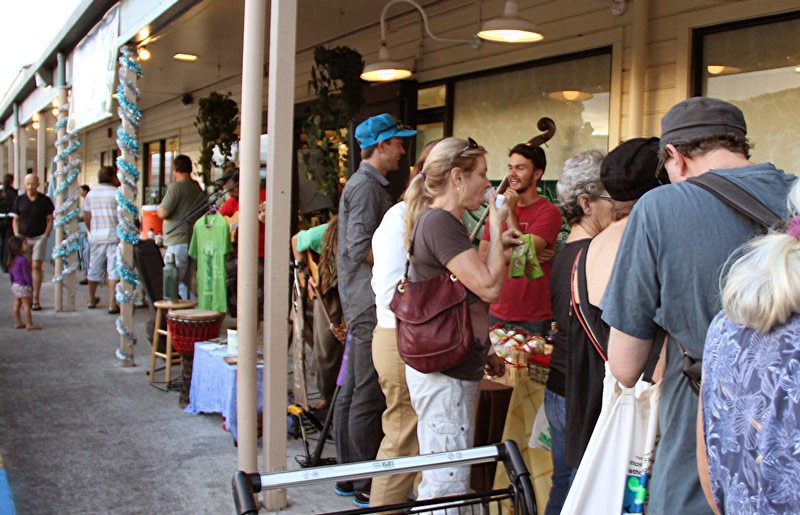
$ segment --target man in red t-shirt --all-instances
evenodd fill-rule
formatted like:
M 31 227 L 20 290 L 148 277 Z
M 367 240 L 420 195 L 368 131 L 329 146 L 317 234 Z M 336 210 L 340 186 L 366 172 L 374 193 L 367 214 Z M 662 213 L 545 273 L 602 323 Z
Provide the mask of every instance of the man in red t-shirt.
M 226 217 L 231 228 L 232 237 L 236 239 L 235 235 L 238 224 L 239 203 L 238 198 L 239 189 L 238 184 L 238 177 L 239 169 L 235 167 L 229 167 L 218 181 L 225 189 L 229 189 L 230 197 L 218 208 L 218 213 Z M 258 315 L 261 321 L 263 309 L 263 279 L 264 271 L 263 264 L 265 241 L 265 211 L 266 189 L 262 187 L 259 191 L 259 203 L 258 218 L 259 222 L 258 241 Z M 227 264 L 226 269 L 226 285 L 228 301 L 228 310 L 231 317 L 236 317 L 237 311 L 237 298 L 238 242 L 236 242 L 234 254 Z
M 509 207 L 509 215 L 505 228 L 515 229 L 521 234 L 532 234 L 537 256 L 545 275 L 530 282 L 525 276 L 505 279 L 500 299 L 490 306 L 490 321 L 492 325 L 501 322 L 507 327 L 519 327 L 531 333 L 547 334 L 552 316 L 549 285 L 550 281 L 551 262 L 557 236 L 562 225 L 561 215 L 556 207 L 537 192 L 537 186 L 544 173 L 547 160 L 541 147 L 518 144 L 509 152 L 508 171 L 508 188 L 505 193 Z M 479 249 L 480 255 L 484 257 L 488 249 L 489 230 L 488 221 Z M 510 248 L 506 253 L 507 263 L 511 254 Z

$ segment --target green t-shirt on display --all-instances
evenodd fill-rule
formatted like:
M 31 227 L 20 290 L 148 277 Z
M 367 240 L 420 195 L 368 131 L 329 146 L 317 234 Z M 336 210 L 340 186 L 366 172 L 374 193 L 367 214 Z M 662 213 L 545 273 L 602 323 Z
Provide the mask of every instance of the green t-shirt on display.
M 309 249 L 310 249 L 320 255 L 321 251 L 322 241 L 324 233 L 328 226 L 328 222 L 299 232 L 297 236 L 297 250 L 300 252 L 304 252 Z
M 233 251 L 228 226 L 222 215 L 216 213 L 201 216 L 194 225 L 193 235 L 189 248 L 189 255 L 197 261 L 197 309 L 224 312 L 228 311 L 226 288 L 226 263 L 228 255 Z
M 204 194 L 198 183 L 189 178 L 185 178 L 172 183 L 168 188 L 162 201 L 160 207 L 169 212 L 169 217 L 163 220 L 164 245 L 173 245 L 185 243 L 189 243 L 191 238 L 191 228 L 194 222 L 193 220 L 183 224 L 170 233 L 170 230 L 181 220 L 200 204 L 200 200 Z

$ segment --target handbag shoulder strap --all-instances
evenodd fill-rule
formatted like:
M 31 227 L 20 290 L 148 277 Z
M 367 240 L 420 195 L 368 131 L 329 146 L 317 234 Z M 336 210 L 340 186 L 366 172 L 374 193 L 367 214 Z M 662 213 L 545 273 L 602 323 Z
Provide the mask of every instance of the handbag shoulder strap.
M 420 224 L 421 216 L 420 217 L 412 230 L 412 233 L 406 257 L 406 260 L 402 282 L 408 282 L 409 278 L 410 259 L 413 253 L 414 241 L 416 234 L 418 228 Z
M 604 361 L 608 361 L 606 349 L 607 343 L 601 344 L 602 332 L 598 331 L 592 324 L 590 318 L 586 316 L 584 309 L 589 305 L 585 271 L 587 248 L 579 250 L 574 262 L 570 282 L 571 301 L 573 312 L 578 320 L 595 349 Z M 578 294 L 577 299 L 574 285 L 577 280 Z
M 699 176 L 690 178 L 688 182 L 696 185 L 711 193 L 731 208 L 767 229 L 776 225 L 781 222 L 780 217 L 758 199 L 735 183 L 724 177 L 713 172 L 708 172 Z

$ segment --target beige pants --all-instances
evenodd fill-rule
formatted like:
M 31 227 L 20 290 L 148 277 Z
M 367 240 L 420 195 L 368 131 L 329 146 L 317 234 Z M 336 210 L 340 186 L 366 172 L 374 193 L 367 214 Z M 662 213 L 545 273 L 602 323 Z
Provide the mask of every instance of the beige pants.
M 417 417 L 411 403 L 405 376 L 405 365 L 397 352 L 395 329 L 377 326 L 374 332 L 372 343 L 373 362 L 378 375 L 379 383 L 386 399 L 386 409 L 382 416 L 382 425 L 384 436 L 375 459 L 380 460 L 419 454 L 419 447 L 417 439 Z M 373 477 L 370 495 L 370 507 L 405 502 L 412 491 L 416 475 L 416 473 Z

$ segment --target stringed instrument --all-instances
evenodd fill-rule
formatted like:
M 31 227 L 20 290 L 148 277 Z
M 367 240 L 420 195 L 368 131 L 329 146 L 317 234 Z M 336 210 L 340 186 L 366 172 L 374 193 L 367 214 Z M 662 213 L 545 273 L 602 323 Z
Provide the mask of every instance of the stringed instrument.
M 238 238 L 239 212 L 240 211 L 236 211 L 232 216 L 223 216 L 227 222 L 229 226 L 231 241 L 232 243 L 236 243 Z M 257 215 L 260 223 L 264 223 L 264 218 L 266 211 L 266 201 L 259 203 L 258 209 L 258 213 Z

